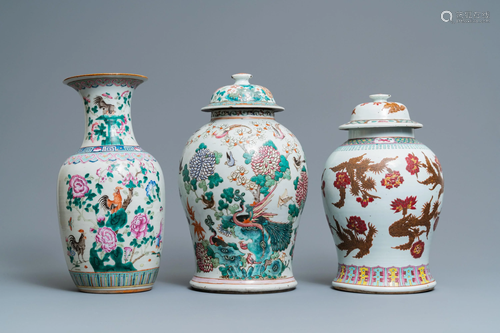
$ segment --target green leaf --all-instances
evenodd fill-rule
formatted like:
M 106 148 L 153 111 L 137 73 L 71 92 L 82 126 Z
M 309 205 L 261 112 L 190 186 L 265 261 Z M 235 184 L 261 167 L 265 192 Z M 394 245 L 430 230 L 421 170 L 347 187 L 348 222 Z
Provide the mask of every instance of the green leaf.
M 239 209 L 239 205 L 238 204 L 234 204 L 230 206 L 229 207 L 228 209 L 231 214 L 235 214 Z
M 262 145 L 264 146 L 268 146 L 274 148 L 276 150 L 278 150 L 276 146 L 275 145 L 272 140 L 270 140 L 268 141 Z
M 214 151 L 215 159 L 215 164 L 219 164 L 220 162 L 221 156 L 222 158 L 222 153 L 220 153 L 216 151 Z
M 134 212 L 135 215 L 139 214 L 144 212 L 144 209 L 140 206 L 138 206 L 136 210 Z
M 245 159 L 245 163 L 247 164 L 251 163 L 251 160 L 255 152 L 256 151 L 252 150 L 248 153 L 244 153 L 243 156 Z
M 93 209 L 96 215 L 97 214 L 99 213 L 99 203 L 96 203 L 96 204 L 92 206 Z
M 198 185 L 199 188 L 203 189 L 204 192 L 206 192 L 208 188 L 205 180 L 203 180 L 199 182 Z
M 98 194 L 102 194 L 102 191 L 103 187 L 100 183 L 96 183 L 96 184 L 95 186 L 98 193 Z
M 294 189 L 297 190 L 298 183 L 299 181 L 299 177 L 297 177 L 293 182 L 294 185 Z
M 234 190 L 232 187 L 228 187 L 230 188 L 223 189 L 223 193 L 221 195 L 220 194 L 221 198 L 225 199 L 228 203 L 232 203 L 233 202 L 234 194 Z
M 288 207 L 288 214 L 293 217 L 297 217 L 299 215 L 300 211 L 300 209 L 294 204 L 290 204 Z
M 191 190 L 191 186 L 190 183 L 184 183 L 184 187 L 186 191 L 187 194 L 189 194 Z
M 217 207 L 219 211 L 220 211 L 229 207 L 229 204 L 228 204 L 223 200 L 222 199 L 218 201 L 219 205 L 218 207 Z
M 189 172 L 187 164 L 185 164 L 185 165 L 182 172 L 183 177 L 183 181 L 185 182 L 189 182 L 190 180 Z
M 218 173 L 215 173 L 208 177 L 209 183 L 209 188 L 212 189 L 217 186 L 221 183 L 223 182 L 223 180 L 219 175 Z
M 117 237 L 117 241 L 120 242 L 124 242 L 124 238 L 122 234 L 121 233 L 117 233 L 116 235 Z
M 194 191 L 198 190 L 197 189 L 197 181 L 196 179 L 192 179 L 190 183 Z
M 216 212 L 215 211 L 214 216 L 216 219 L 216 220 L 220 220 L 221 218 L 224 214 L 223 212 Z
M 266 178 L 265 185 L 266 187 L 270 187 L 274 185 L 275 185 L 276 181 L 268 175 L 266 175 L 265 180 Z
M 203 143 L 201 143 L 197 149 L 194 151 L 198 152 L 200 150 L 207 148 L 207 146 Z

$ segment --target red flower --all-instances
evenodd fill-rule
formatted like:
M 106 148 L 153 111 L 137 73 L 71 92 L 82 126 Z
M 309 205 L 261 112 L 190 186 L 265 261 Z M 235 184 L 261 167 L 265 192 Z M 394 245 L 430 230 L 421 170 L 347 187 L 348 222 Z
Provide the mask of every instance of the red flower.
M 422 255 L 424 251 L 425 244 L 424 242 L 419 240 L 413 244 L 410 250 L 411 255 L 416 259 L 420 258 Z
M 416 209 L 415 205 L 417 202 L 416 196 L 411 196 L 406 198 L 405 200 L 400 199 L 396 199 L 392 201 L 391 205 L 391 209 L 395 210 L 395 214 L 396 213 L 403 211 L 403 214 L 406 215 L 408 209 L 412 209 L 414 210 Z
M 333 183 L 334 185 L 337 189 L 344 188 L 351 184 L 350 179 L 347 173 L 348 172 L 337 172 L 336 175 L 336 181 Z
M 364 234 L 367 229 L 365 221 L 360 218 L 361 217 L 355 216 L 351 216 L 348 220 L 347 228 L 354 230 L 355 233 L 360 234 Z
M 400 175 L 399 171 L 395 171 L 392 173 L 388 173 L 386 174 L 384 179 L 382 179 L 381 184 L 381 185 L 387 187 L 385 188 L 390 189 L 394 187 L 396 188 L 400 186 L 403 182 L 404 180 L 402 176 Z
M 356 201 L 361 203 L 361 205 L 363 208 L 368 206 L 368 203 L 372 202 L 375 200 L 371 197 L 365 199 L 361 199 L 363 198 L 359 197 L 355 199 L 357 200 Z
M 419 170 L 419 159 L 412 153 L 411 153 L 404 159 L 406 159 L 407 165 L 406 170 L 412 174 L 410 175 L 418 174 Z

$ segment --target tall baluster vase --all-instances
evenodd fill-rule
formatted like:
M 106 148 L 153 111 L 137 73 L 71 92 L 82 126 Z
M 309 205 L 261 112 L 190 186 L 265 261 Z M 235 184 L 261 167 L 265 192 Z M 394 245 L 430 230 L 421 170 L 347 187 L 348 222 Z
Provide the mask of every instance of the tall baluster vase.
M 211 121 L 193 134 L 187 143 L 182 156 L 179 172 L 179 182 L 181 201 L 185 208 L 195 254 L 196 272 L 190 283 L 193 288 L 210 291 L 247 293 L 276 291 L 294 289 L 297 283 L 291 270 L 299 219 L 306 200 L 308 182 L 307 169 L 304 153 L 298 141 L 292 133 L 275 120 L 275 112 L 284 110 L 275 101 L 270 91 L 263 87 L 249 83 L 251 74 L 234 74 L 235 84 L 218 89 L 212 96 L 210 104 L 201 110 L 211 112 Z
M 369 96 L 374 101 L 360 104 L 352 111 L 351 121 L 339 127 L 349 131 L 349 140 L 335 150 L 328 159 L 322 177 L 322 189 L 325 212 L 337 248 L 338 262 L 338 273 L 332 283 L 334 288 L 348 291 L 371 293 L 413 293 L 432 290 L 437 283 L 430 272 L 429 259 L 432 239 L 437 226 L 443 201 L 444 183 L 441 165 L 437 157 L 427 146 L 415 139 L 414 130 L 423 126 L 411 120 L 406 106 L 400 103 L 386 101 L 391 95 L 378 94 Z
M 132 129 L 131 100 L 137 86 L 147 80 L 145 76 L 130 74 L 91 74 L 67 78 L 64 83 L 78 91 L 83 100 L 85 117 L 84 139 L 81 148 L 66 160 L 60 170 L 57 188 L 57 199 L 60 231 L 65 259 L 72 279 L 80 291 L 95 293 L 130 293 L 150 290 L 158 274 L 161 253 L 165 203 L 163 174 L 157 160 L 139 146 Z

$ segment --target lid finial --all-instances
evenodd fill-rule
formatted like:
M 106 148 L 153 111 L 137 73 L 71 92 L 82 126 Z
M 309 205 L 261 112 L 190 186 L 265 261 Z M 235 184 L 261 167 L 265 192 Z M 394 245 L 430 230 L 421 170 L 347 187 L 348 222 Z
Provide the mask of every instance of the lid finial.
M 368 96 L 375 102 L 387 102 L 387 98 L 388 99 L 392 96 L 389 94 L 373 94 Z
M 252 79 L 252 75 L 247 73 L 237 73 L 239 74 L 234 74 L 231 76 L 235 81 L 234 85 L 250 85 L 249 80 L 251 77 Z

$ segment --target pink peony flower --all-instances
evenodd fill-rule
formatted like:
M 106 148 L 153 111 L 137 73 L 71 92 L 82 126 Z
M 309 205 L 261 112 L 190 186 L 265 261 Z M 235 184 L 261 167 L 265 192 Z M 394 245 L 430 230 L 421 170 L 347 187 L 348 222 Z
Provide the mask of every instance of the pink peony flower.
M 132 181 L 136 186 L 138 183 L 138 179 L 129 172 L 124 178 L 122 182 L 123 185 L 127 185 Z
M 117 245 L 117 240 L 116 233 L 111 229 L 107 227 L 103 227 L 99 229 L 98 230 L 95 238 L 97 243 L 101 243 L 101 248 L 102 248 L 104 252 L 108 253 L 116 249 Z
M 308 184 L 308 177 L 307 173 L 303 171 L 300 176 L 297 186 L 296 199 L 298 205 L 301 206 L 305 201 L 307 196 Z
M 93 232 L 95 229 L 91 227 L 89 228 L 89 232 Z
M 105 220 L 105 216 L 103 215 L 98 215 L 97 218 L 97 222 L 104 222 Z
M 148 216 L 144 213 L 141 213 L 136 215 L 133 219 L 131 223 L 131 232 L 137 239 L 141 239 L 142 238 L 146 235 L 149 222 Z
M 260 175 L 269 175 L 274 179 L 275 171 L 279 170 L 280 154 L 277 150 L 272 147 L 268 146 L 263 146 L 259 148 L 259 152 L 254 154 L 251 161 L 251 166 L 255 174 Z
M 73 198 L 82 198 L 89 190 L 86 179 L 83 177 L 79 175 L 75 175 L 73 176 L 72 176 L 69 182 L 69 186 L 68 190 L 71 188 L 73 192 Z

